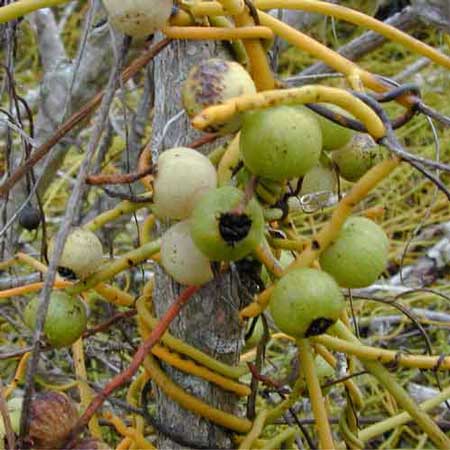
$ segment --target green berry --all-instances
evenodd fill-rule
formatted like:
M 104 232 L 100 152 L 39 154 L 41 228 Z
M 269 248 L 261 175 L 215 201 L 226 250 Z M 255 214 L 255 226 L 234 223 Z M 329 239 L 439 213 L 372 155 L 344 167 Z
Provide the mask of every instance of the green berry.
M 270 311 L 276 325 L 283 332 L 296 338 L 304 338 L 324 333 L 329 327 L 337 321 L 345 306 L 344 297 L 339 287 L 332 277 L 323 271 L 307 268 L 300 268 L 291 271 L 281 278 L 275 286 L 270 302 Z
M 46 339 L 53 347 L 58 348 L 69 346 L 77 340 L 82 334 L 86 328 L 87 320 L 86 310 L 84 304 L 79 298 L 70 296 L 62 291 L 55 291 L 51 293 L 50 301 L 44 327 L 44 332 Z M 36 321 L 36 316 L 39 305 L 39 299 L 35 298 L 28 303 L 24 311 L 24 320 L 26 324 L 30 329 L 34 329 Z
M 336 239 L 320 256 L 320 262 L 322 269 L 332 275 L 340 286 L 348 288 L 360 288 L 369 286 L 377 280 L 387 265 L 389 241 L 383 229 L 378 225 L 369 219 L 361 217 L 351 217 L 345 223 L 341 231 Z
M 244 206 L 244 193 L 238 189 L 230 186 L 225 186 L 208 192 L 202 197 L 193 210 L 191 218 L 191 232 L 192 238 L 197 247 L 212 261 L 230 261 L 242 259 L 254 250 L 263 238 L 264 224 L 262 209 L 256 200 L 252 199 Z
M 318 164 L 306 173 L 302 180 L 300 195 L 304 195 L 319 192 L 335 192 L 337 185 L 337 175 L 333 169 L 322 164 Z
M 329 151 L 338 149 L 347 144 L 355 133 L 353 130 L 342 126 L 318 114 L 317 116 L 322 133 L 323 145 L 323 150 Z M 349 113 L 345 110 L 333 104 L 318 104 L 324 106 L 336 113 L 349 117 Z
M 289 106 L 280 106 L 272 108 L 247 113 L 243 121 L 240 138 L 240 149 L 245 164 L 251 172 L 255 175 L 273 180 L 283 180 L 303 176 L 319 162 L 322 146 L 322 137 L 319 124 L 314 115 L 304 108 Z
M 354 182 L 360 178 L 372 167 L 376 164 L 379 158 L 380 151 L 379 147 L 369 135 L 365 134 L 355 134 L 347 145 L 340 149 L 332 152 L 332 158 L 339 170 L 339 175 L 347 181 Z

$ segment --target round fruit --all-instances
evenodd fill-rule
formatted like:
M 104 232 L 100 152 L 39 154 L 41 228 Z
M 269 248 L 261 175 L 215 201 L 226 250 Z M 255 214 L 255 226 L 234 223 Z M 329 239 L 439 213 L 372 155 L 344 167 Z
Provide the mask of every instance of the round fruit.
M 29 204 L 27 204 L 21 212 L 19 216 L 19 224 L 24 228 L 30 231 L 38 228 L 41 221 L 42 217 L 40 210 L 36 208 Z
M 162 237 L 161 246 L 161 264 L 169 275 L 180 284 L 199 286 L 205 284 L 213 278 L 213 273 L 210 266 L 210 262 L 207 258 L 195 245 L 191 237 L 189 221 L 183 221 L 174 225 L 167 230 Z
M 371 168 L 377 161 L 379 157 L 379 147 L 371 137 L 366 134 L 359 133 L 354 135 L 348 144 L 342 148 L 333 152 L 332 153 L 332 158 L 339 170 L 339 175 L 347 181 L 355 182 Z
M 337 184 L 337 176 L 333 169 L 322 164 L 318 164 L 306 173 L 307 174 L 303 177 L 300 192 L 300 196 L 312 193 L 321 192 L 335 192 Z
M 252 79 L 248 73 L 241 65 L 235 62 L 214 58 L 202 62 L 192 68 L 182 88 L 182 99 L 183 105 L 189 117 L 191 118 L 199 113 L 208 106 L 216 105 L 238 96 L 256 94 L 256 88 Z M 237 117 L 231 121 L 225 124 L 214 125 L 214 128 L 207 129 L 209 131 L 220 131 L 224 134 L 236 132 L 240 127 L 240 118 Z
M 171 14 L 173 6 L 173 0 L 103 0 L 104 7 L 107 11 L 110 23 L 118 30 L 123 33 L 133 37 L 142 37 L 150 35 L 164 27 L 168 20 Z
M 191 232 L 192 238 L 197 247 L 212 261 L 231 261 L 241 259 L 253 251 L 263 238 L 264 226 L 264 221 L 262 209 L 256 200 L 252 199 L 245 205 L 244 193 L 235 187 L 225 186 L 220 188 L 210 191 L 203 196 L 195 207 L 191 217 Z
M 253 174 L 275 180 L 284 180 L 304 175 L 319 162 L 322 146 L 322 138 L 319 124 L 314 115 L 304 108 L 288 106 L 279 106 L 273 108 L 247 113 L 244 118 L 240 138 L 240 147 L 244 162 Z
M 62 448 L 70 433 L 76 424 L 78 417 L 77 409 L 71 400 L 63 393 L 52 391 L 40 393 L 31 401 L 30 416 L 30 422 L 29 437 L 33 444 L 33 448 L 38 449 L 57 449 Z
M 160 155 L 158 159 L 156 176 L 154 182 L 154 213 L 161 218 L 182 219 L 189 217 L 195 204 L 198 200 L 205 192 L 214 188 L 217 186 L 217 176 L 216 171 L 213 165 L 206 156 L 195 150 L 182 147 L 168 149 Z
M 345 223 L 337 238 L 320 256 L 320 262 L 322 269 L 332 275 L 340 286 L 348 288 L 360 288 L 369 286 L 377 280 L 385 268 L 388 260 L 388 253 L 389 241 L 383 229 L 378 225 L 369 219 L 361 217 L 351 217 Z
M 43 331 L 47 340 L 53 347 L 58 348 L 68 346 L 75 342 L 81 335 L 86 328 L 87 318 L 85 306 L 81 300 L 76 297 L 72 297 L 61 291 L 56 291 L 51 293 L 50 301 Z M 36 316 L 39 305 L 39 299 L 35 298 L 28 303 L 24 311 L 24 320 L 26 324 L 30 329 L 34 329 L 36 321 Z
M 103 250 L 101 242 L 93 232 L 82 228 L 76 228 L 68 235 L 58 266 L 58 270 L 61 275 L 70 278 L 85 278 L 97 270 L 102 262 L 103 256 Z M 49 244 L 48 253 L 49 259 L 52 257 L 55 243 L 53 239 Z
M 296 338 L 304 338 L 324 333 L 331 325 L 337 321 L 345 306 L 344 297 L 339 287 L 331 276 L 322 271 L 308 268 L 293 269 L 282 277 L 275 286 L 270 303 L 270 311 L 276 325 L 283 332 Z
M 327 150 L 327 151 L 339 149 L 348 143 L 354 134 L 355 132 L 348 128 L 342 126 L 318 114 L 317 116 L 322 133 L 323 143 L 323 150 Z M 348 117 L 349 113 L 336 105 L 332 104 L 319 104 L 329 109 L 334 112 Z

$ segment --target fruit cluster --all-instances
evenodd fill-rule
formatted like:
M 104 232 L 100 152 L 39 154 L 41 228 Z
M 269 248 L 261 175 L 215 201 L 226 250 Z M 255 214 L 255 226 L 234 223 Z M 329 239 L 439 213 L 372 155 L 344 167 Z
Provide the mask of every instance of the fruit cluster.
M 214 277 L 210 262 L 232 262 L 251 256 L 264 240 L 265 226 L 263 208 L 266 203 L 259 192 L 269 192 L 278 202 L 295 192 L 301 195 L 336 191 L 339 176 L 348 181 L 356 181 L 371 167 L 379 156 L 378 147 L 369 135 L 358 134 L 321 116 L 300 105 L 283 105 L 234 115 L 231 121 L 218 124 L 210 130 L 225 135 L 239 131 L 238 157 L 234 159 L 239 170 L 233 170 L 234 175 L 224 183 L 219 183 L 215 168 L 207 156 L 188 148 L 175 148 L 164 151 L 158 159 L 153 187 L 154 212 L 160 219 L 177 220 L 162 236 L 161 263 L 168 274 L 177 282 L 187 285 L 202 285 Z M 275 285 L 271 300 L 271 314 L 277 326 L 286 333 L 301 338 L 322 333 L 339 318 L 345 303 L 340 287 L 363 287 L 372 284 L 384 270 L 387 260 L 388 242 L 383 230 L 371 220 L 360 217 L 351 217 L 346 223 L 337 239 L 322 254 L 319 261 L 322 270 L 305 268 L 288 271 Z M 182 97 L 184 108 L 189 117 L 193 118 L 209 106 L 221 104 L 235 97 L 254 94 L 257 90 L 247 72 L 239 64 L 214 58 L 203 62 L 191 70 L 183 86 Z M 279 263 L 286 269 L 294 258 L 283 252 Z M 324 105 L 333 112 L 346 116 L 347 112 L 333 105 Z M 265 272 L 265 282 L 270 284 L 270 278 Z
M 379 156 L 378 148 L 369 135 L 358 134 L 313 112 L 302 105 L 281 105 L 235 115 L 231 121 L 219 124 L 210 130 L 225 135 L 239 131 L 235 175 L 224 183 L 219 181 L 216 168 L 207 156 L 191 148 L 177 147 L 162 152 L 155 165 L 153 185 L 153 213 L 162 220 L 175 221 L 162 236 L 160 262 L 167 273 L 179 284 L 199 286 L 213 279 L 212 262 L 231 262 L 252 256 L 265 239 L 264 206 L 271 206 L 268 198 L 277 205 L 293 195 L 310 195 L 336 192 L 339 175 L 347 181 L 356 181 L 371 167 Z M 344 298 L 339 287 L 356 288 L 370 285 L 380 276 L 387 262 L 388 241 L 382 229 L 368 219 L 353 216 L 345 224 L 338 238 L 321 254 L 319 263 L 322 270 L 305 268 L 291 270 L 275 284 L 271 301 L 271 313 L 276 324 L 281 330 L 295 337 L 307 337 L 325 332 L 339 317 L 344 307 Z M 237 63 L 214 58 L 203 62 L 190 70 L 182 90 L 182 101 L 186 112 L 191 119 L 210 106 L 223 103 L 230 99 L 256 93 L 255 85 L 245 69 Z M 86 310 L 81 299 L 56 290 L 52 293 L 44 331 L 47 340 L 54 348 L 70 345 L 80 337 L 86 326 Z M 70 279 L 84 279 L 99 268 L 103 257 L 102 245 L 94 233 L 78 227 L 70 233 L 59 262 L 59 274 Z M 25 322 L 33 329 L 39 302 L 35 299 L 29 302 L 25 312 Z M 285 270 L 293 258 L 286 255 L 279 262 Z M 346 111 L 327 104 L 332 113 L 347 115 Z M 49 244 L 49 257 L 54 253 L 54 242 Z M 266 283 L 272 282 L 266 273 Z
M 79 338 L 86 329 L 87 321 L 87 308 L 83 301 L 79 298 L 62 291 L 54 290 L 51 295 L 43 331 L 47 341 L 52 347 L 57 348 L 69 346 Z M 84 279 L 97 270 L 101 265 L 103 258 L 103 250 L 101 242 L 93 232 L 82 228 L 75 228 L 69 234 L 59 261 L 58 271 L 60 275 L 68 279 Z M 34 329 L 40 300 L 36 297 L 29 301 L 24 311 L 24 322 L 30 329 Z M 48 255 L 51 259 L 55 249 L 55 241 L 51 240 L 48 247 Z

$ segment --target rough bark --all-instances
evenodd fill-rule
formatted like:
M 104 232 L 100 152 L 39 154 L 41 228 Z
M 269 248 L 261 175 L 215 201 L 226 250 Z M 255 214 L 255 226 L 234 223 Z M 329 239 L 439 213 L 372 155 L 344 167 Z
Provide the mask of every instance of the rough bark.
M 239 323 L 238 311 L 245 299 L 245 280 L 239 277 L 233 268 L 225 273 L 217 275 L 215 279 L 202 288 L 183 310 L 170 329 L 173 334 L 220 360 L 229 363 L 237 363 L 242 340 L 242 329 Z M 153 131 L 153 151 L 155 160 L 159 152 L 172 147 L 187 144 L 200 135 L 191 128 L 185 115 L 178 117 L 167 129 L 166 124 L 181 111 L 180 90 L 183 81 L 192 65 L 213 56 L 224 56 L 224 49 L 212 43 L 176 41 L 172 43 L 154 62 L 155 101 Z M 232 444 L 227 431 L 181 408 L 159 391 L 157 397 L 158 420 L 174 433 L 208 448 L 230 448 Z M 237 398 L 206 382 L 164 366 L 165 370 L 174 381 L 190 393 L 202 399 L 212 406 L 228 412 L 237 412 Z M 181 288 L 161 270 L 157 270 L 154 302 L 157 315 L 160 316 L 167 308 L 171 300 L 179 294 Z M 172 441 L 169 436 L 160 435 L 158 449 L 173 449 L 186 448 Z M 161 229 L 165 228 L 168 224 L 161 224 Z

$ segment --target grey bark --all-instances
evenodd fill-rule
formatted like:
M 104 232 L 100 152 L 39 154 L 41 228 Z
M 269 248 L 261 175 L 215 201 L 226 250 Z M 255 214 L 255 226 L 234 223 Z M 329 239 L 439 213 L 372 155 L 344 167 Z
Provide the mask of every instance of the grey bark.
M 413 0 L 412 2 L 414 9 L 419 17 L 427 24 L 436 27 L 445 32 L 450 33 L 450 4 L 449 0 Z
M 242 338 L 242 329 L 239 322 L 238 311 L 246 300 L 246 280 L 241 280 L 234 269 L 225 273 L 218 274 L 213 281 L 204 286 L 198 294 L 193 297 L 169 329 L 173 334 L 218 359 L 227 363 L 234 364 L 238 362 Z M 155 160 L 159 152 L 172 147 L 187 144 L 200 134 L 191 128 L 185 115 L 174 118 L 181 110 L 180 89 L 183 81 L 192 65 L 213 56 L 224 56 L 224 49 L 212 43 L 175 41 L 154 61 L 155 100 L 153 130 L 153 151 Z M 174 433 L 208 448 L 231 448 L 231 443 L 228 433 L 223 429 L 183 409 L 158 390 L 157 397 L 158 420 Z M 189 392 L 212 406 L 228 412 L 237 413 L 237 398 L 207 382 L 177 371 L 167 366 L 162 366 L 168 375 L 179 385 Z M 157 270 L 154 302 L 157 315 L 161 316 L 175 297 L 183 289 L 161 270 Z M 172 441 L 169 436 L 160 435 L 158 449 L 173 449 L 186 448 Z M 166 124 L 172 119 L 170 127 Z M 164 133 L 164 142 L 160 144 Z M 164 229 L 168 224 L 161 224 Z

